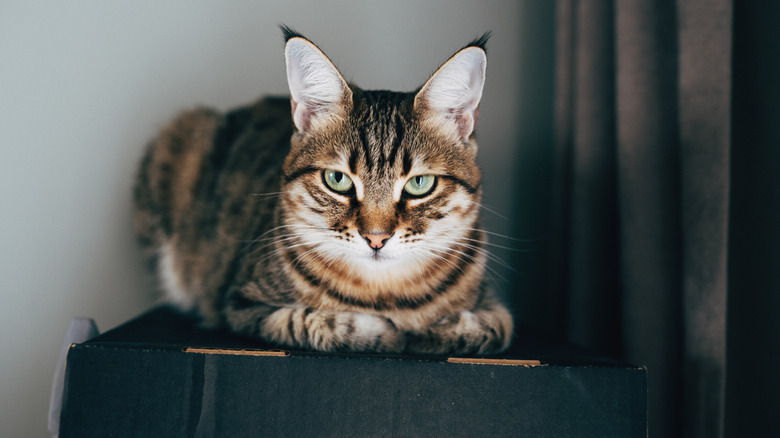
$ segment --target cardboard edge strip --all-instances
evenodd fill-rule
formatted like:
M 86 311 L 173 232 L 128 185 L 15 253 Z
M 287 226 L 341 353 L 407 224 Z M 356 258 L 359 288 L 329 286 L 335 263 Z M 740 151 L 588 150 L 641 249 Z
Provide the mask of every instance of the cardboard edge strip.
M 471 358 L 451 357 L 447 359 L 447 363 L 473 364 L 496 365 L 522 366 L 527 367 L 543 366 L 542 362 L 538 360 L 526 360 L 504 359 L 478 358 Z
M 233 355 L 250 356 L 273 357 L 287 357 L 291 355 L 288 351 L 278 350 L 252 350 L 230 349 L 222 349 L 200 348 L 188 347 L 183 349 L 185 353 L 208 354 L 216 354 Z

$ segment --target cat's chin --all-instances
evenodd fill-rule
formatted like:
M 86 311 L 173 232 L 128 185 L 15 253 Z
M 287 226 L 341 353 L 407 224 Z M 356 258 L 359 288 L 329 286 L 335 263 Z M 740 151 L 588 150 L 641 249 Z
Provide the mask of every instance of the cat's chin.
M 402 264 L 402 259 L 399 257 L 384 253 L 380 251 L 361 255 L 355 258 L 354 262 L 366 268 L 373 269 L 385 269 L 397 267 Z
M 405 269 L 409 269 L 414 262 L 398 253 L 384 250 L 376 251 L 371 250 L 354 254 L 348 258 L 350 263 L 355 271 L 359 273 L 373 275 L 385 273 L 398 275 L 399 272 L 404 272 Z
M 419 275 L 419 269 L 410 265 L 414 263 L 401 257 L 393 257 L 382 255 L 381 252 L 374 255 L 352 258 L 349 262 L 352 274 L 358 277 L 362 277 L 366 284 L 385 285 L 382 287 L 396 287 L 399 283 L 403 284 L 409 280 L 409 274 Z

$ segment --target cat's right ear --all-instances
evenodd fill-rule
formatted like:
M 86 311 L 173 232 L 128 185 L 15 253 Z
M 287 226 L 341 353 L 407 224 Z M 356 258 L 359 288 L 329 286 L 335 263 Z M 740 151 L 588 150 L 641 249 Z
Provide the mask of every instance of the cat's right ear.
M 463 142 L 468 142 L 470 137 L 474 130 L 478 119 L 480 101 L 485 80 L 486 60 L 485 44 L 491 34 L 487 33 L 458 52 L 442 65 L 423 86 L 415 97 L 414 109 L 423 115 L 423 119 L 432 123 L 444 132 L 448 132 Z
M 334 118 L 345 116 L 351 103 L 352 93 L 348 85 L 336 68 L 323 52 L 311 42 L 299 35 L 285 32 L 286 39 L 285 56 L 288 83 L 291 96 L 292 114 L 294 123 L 299 132 L 303 133 L 316 129 Z

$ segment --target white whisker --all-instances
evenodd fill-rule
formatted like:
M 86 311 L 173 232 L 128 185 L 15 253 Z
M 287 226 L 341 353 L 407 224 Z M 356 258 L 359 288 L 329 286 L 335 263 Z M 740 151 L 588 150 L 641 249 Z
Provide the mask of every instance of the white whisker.
M 504 220 L 512 222 L 510 220 L 510 219 L 503 215 L 499 213 L 495 210 L 489 207 L 483 203 L 471 200 L 468 201 L 476 205 L 481 209 L 491 213 L 500 218 Z
M 256 238 L 252 240 L 245 240 L 241 242 L 245 243 L 249 243 L 250 245 L 259 241 L 264 240 L 263 238 L 267 235 L 281 229 L 288 228 L 293 228 L 297 229 L 302 228 L 315 228 L 313 227 L 306 227 L 298 225 L 280 225 L 270 229 L 266 231 Z
M 428 245 L 428 249 L 435 252 L 439 252 L 456 254 L 456 257 L 465 261 L 471 261 L 479 263 L 479 260 L 474 256 L 472 256 L 462 251 L 459 251 L 449 247 L 442 248 L 433 246 L 431 250 L 431 245 Z M 492 260 L 507 269 L 514 271 L 514 269 L 501 259 L 486 251 L 482 253 L 488 260 Z M 488 264 L 485 262 L 484 267 L 489 271 L 506 281 L 506 279 Z
M 446 240 L 439 238 L 430 239 L 432 243 L 443 243 L 450 249 L 454 250 L 453 246 L 460 246 L 471 250 L 478 254 L 485 256 L 488 259 L 510 270 L 514 270 L 515 269 L 503 260 L 486 249 L 479 246 L 459 241 L 464 239 Z M 484 243 L 482 242 L 477 240 L 477 243 Z
M 474 231 L 481 232 L 487 235 L 509 240 L 517 242 L 528 243 L 537 242 L 543 239 L 521 239 L 493 232 L 478 228 L 464 227 L 457 227 L 455 228 L 450 228 L 447 230 L 448 232 L 457 231 Z

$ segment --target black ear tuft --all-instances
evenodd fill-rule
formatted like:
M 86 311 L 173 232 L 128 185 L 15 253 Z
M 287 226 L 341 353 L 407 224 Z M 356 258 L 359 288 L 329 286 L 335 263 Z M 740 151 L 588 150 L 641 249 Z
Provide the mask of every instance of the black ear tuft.
M 282 24 L 278 25 L 282 31 L 284 40 L 285 43 L 291 39 L 294 38 L 298 37 L 303 38 L 308 40 L 308 38 L 307 38 L 292 28 L 286 25 Z
M 426 120 L 430 120 L 443 132 L 458 136 L 462 142 L 469 142 L 477 122 L 480 102 L 485 79 L 485 73 L 487 61 L 485 47 L 491 32 L 487 32 L 464 47 L 447 60 L 429 79 L 416 94 L 414 107 Z
M 481 49 L 487 53 L 486 46 L 488 41 L 492 35 L 492 30 L 488 31 L 481 36 L 473 40 L 463 47 L 464 49 L 470 47 L 477 47 Z

